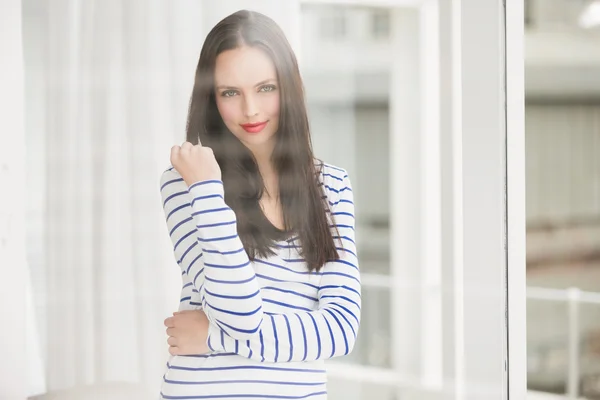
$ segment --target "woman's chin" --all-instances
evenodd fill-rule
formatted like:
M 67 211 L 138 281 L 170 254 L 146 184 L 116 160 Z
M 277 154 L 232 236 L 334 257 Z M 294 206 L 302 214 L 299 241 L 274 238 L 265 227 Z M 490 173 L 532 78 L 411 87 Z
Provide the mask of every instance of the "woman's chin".
M 269 134 L 265 132 L 261 132 L 256 134 L 246 134 L 242 137 L 238 137 L 243 144 L 252 151 L 254 152 L 261 151 L 259 152 L 269 151 L 273 151 L 275 140 L 274 142 L 275 133 Z

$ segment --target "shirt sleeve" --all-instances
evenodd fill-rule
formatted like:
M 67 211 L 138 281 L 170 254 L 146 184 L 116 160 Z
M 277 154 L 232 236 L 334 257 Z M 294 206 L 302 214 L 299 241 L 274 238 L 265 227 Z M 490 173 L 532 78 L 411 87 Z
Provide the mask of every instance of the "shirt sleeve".
M 199 292 L 202 303 L 202 308 L 210 321 L 224 331 L 228 336 L 238 339 L 248 338 L 259 331 L 263 318 L 262 300 L 257 278 L 237 233 L 235 212 L 225 204 L 223 184 L 219 179 L 194 183 L 188 187 L 176 170 L 171 168 L 163 173 L 160 182 L 160 188 L 165 216 L 177 263 L 181 266 L 181 273 L 188 275 L 186 280 L 192 284 L 192 289 Z
M 329 200 L 335 225 L 333 231 L 340 259 L 326 263 L 320 271 L 321 277 L 318 294 L 319 306 L 317 310 L 282 314 L 271 314 L 265 313 L 261 327 L 258 332 L 245 340 L 237 340 L 229 336 L 215 324 L 210 324 L 208 342 L 210 348 L 234 353 L 262 362 L 284 362 L 311 361 L 336 357 L 350 353 L 355 343 L 360 323 L 361 303 L 361 291 L 359 267 L 355 239 L 355 222 L 353 196 L 350 180 L 344 170 L 344 176 L 338 189 L 328 188 L 339 195 L 335 202 Z
M 199 308 L 199 304 L 195 305 L 193 302 L 194 293 L 195 289 L 194 289 L 192 284 L 187 275 L 188 274 L 182 274 L 182 285 L 180 297 L 179 310 L 186 310 L 195 309 Z

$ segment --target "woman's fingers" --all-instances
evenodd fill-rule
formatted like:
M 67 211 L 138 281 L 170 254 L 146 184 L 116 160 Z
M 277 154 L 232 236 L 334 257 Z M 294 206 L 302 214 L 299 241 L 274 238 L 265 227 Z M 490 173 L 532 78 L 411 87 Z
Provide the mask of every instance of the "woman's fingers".
M 187 142 L 185 142 L 181 145 L 181 149 L 184 150 L 188 151 L 189 150 L 193 147 L 195 146 L 191 144 L 192 143 L 185 141 Z

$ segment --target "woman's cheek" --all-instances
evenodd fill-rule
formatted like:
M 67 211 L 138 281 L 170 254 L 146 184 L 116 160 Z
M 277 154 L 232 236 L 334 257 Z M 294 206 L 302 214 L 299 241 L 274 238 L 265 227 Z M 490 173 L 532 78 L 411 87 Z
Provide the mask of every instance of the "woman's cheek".
M 220 114 L 222 118 L 226 123 L 230 121 L 234 124 L 236 120 L 235 115 L 235 106 L 233 101 L 217 101 L 217 107 Z
M 223 121 L 225 125 L 232 133 L 236 134 L 239 127 L 240 119 L 240 115 L 239 108 L 235 103 L 235 101 L 223 101 L 221 102 L 217 102 L 217 107 Z
M 271 96 L 268 101 L 265 108 L 268 112 L 270 117 L 278 116 L 279 115 L 280 105 L 280 101 L 279 96 L 280 95 L 276 94 L 272 96 Z

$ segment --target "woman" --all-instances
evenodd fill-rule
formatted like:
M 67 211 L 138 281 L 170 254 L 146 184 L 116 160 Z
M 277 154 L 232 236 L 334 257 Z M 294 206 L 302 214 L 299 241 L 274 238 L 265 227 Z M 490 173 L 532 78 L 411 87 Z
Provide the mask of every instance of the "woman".
M 166 399 L 217 399 L 295 398 L 326 399 L 326 375 L 323 360 L 348 354 L 352 350 L 359 329 L 361 298 L 359 273 L 354 236 L 354 206 L 350 181 L 344 170 L 316 161 L 312 152 L 302 84 L 295 56 L 281 29 L 269 18 L 256 12 L 238 11 L 218 23 L 208 35 L 200 54 L 188 116 L 187 142 L 171 149 L 171 167 L 161 177 L 161 191 L 167 224 L 183 280 L 180 311 L 165 320 L 171 355 L 160 394 Z

